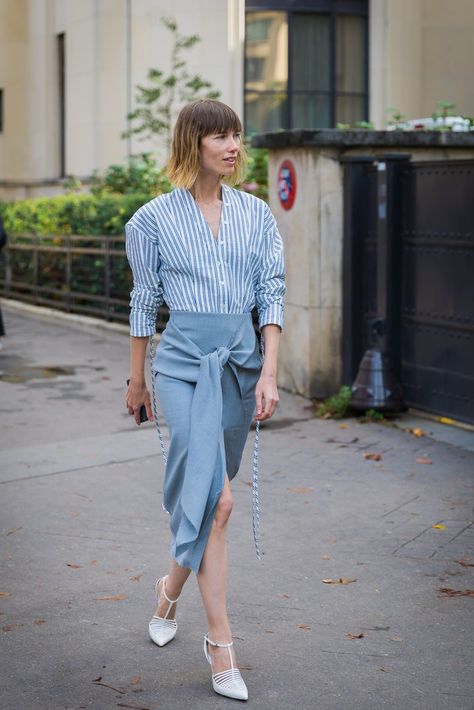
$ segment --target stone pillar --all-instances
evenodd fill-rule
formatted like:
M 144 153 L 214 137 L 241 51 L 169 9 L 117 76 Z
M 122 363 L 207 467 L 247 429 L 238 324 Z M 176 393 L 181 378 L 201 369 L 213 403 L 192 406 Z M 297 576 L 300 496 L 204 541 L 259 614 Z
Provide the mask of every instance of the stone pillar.
M 342 172 L 337 149 L 311 149 L 295 148 L 288 150 L 273 150 L 269 162 L 269 186 L 270 206 L 277 219 L 284 240 L 287 271 L 286 324 L 284 329 L 279 372 L 279 380 L 282 387 L 312 397 L 324 397 L 334 392 L 338 387 L 341 377 L 342 279 L 343 203 Z M 282 160 L 291 159 L 296 171 L 296 199 L 291 209 L 285 210 L 280 204 L 278 196 L 278 173 Z

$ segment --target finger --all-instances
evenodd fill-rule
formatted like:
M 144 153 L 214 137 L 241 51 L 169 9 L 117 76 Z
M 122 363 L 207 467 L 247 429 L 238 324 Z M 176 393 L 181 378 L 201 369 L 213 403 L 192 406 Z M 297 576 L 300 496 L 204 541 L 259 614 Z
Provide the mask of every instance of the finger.
M 256 416 L 259 417 L 261 416 L 263 410 L 262 401 L 262 394 L 261 390 L 256 390 Z
M 141 422 L 140 421 L 140 412 L 141 404 L 138 408 L 133 410 L 134 418 L 137 425 L 140 426 Z
M 274 396 L 269 397 L 265 399 L 265 408 L 263 412 L 263 419 L 268 419 L 272 417 L 276 409 L 278 399 Z
M 145 404 L 147 414 L 148 418 L 150 421 L 153 420 L 153 409 L 150 401 L 148 400 Z

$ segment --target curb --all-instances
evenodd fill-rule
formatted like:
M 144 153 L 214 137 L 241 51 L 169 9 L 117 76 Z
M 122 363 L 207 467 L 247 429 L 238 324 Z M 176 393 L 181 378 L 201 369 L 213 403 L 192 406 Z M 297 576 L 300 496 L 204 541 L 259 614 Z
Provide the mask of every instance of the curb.
M 78 326 L 89 329 L 90 328 L 115 332 L 129 336 L 129 325 L 106 321 L 102 319 L 92 317 L 73 313 L 67 313 L 63 311 L 47 307 L 35 305 L 12 299 L 1 297 L 0 304 L 8 310 L 9 309 L 53 321 L 60 320 Z

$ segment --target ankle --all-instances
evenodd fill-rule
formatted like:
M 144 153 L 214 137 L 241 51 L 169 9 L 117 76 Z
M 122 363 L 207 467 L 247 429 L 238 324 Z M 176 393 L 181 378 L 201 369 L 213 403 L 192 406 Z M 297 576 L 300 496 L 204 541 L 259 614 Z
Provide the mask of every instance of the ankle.
M 224 644 L 231 643 L 233 639 L 231 631 L 229 626 L 220 626 L 214 627 L 210 626 L 207 634 L 208 638 L 215 643 Z M 210 644 L 208 645 L 212 648 L 216 648 Z
M 177 602 L 182 590 L 182 586 L 180 587 L 173 586 L 168 576 L 162 580 L 161 584 L 161 588 L 164 593 L 169 599 Z

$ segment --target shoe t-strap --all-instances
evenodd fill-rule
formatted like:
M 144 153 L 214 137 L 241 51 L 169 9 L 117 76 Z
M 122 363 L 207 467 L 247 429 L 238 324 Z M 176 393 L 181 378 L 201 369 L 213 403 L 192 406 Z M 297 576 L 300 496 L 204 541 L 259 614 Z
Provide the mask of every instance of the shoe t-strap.
M 230 650 L 233 645 L 233 640 L 228 643 L 218 643 L 213 641 L 209 638 L 207 634 L 204 637 L 204 648 L 207 659 L 211 664 L 211 659 L 207 651 L 206 642 L 213 646 L 223 648 L 228 648 L 229 652 L 230 662 L 232 671 L 234 668 L 231 650 Z
M 169 603 L 168 608 L 164 617 L 161 618 L 167 619 L 168 615 L 170 612 L 172 605 L 178 601 L 180 595 L 174 600 L 170 599 L 166 593 L 165 585 L 168 574 L 166 576 L 158 580 L 156 583 L 155 589 L 157 598 L 158 600 L 159 595 L 158 588 L 160 580 L 162 583 L 162 591 L 165 598 Z

